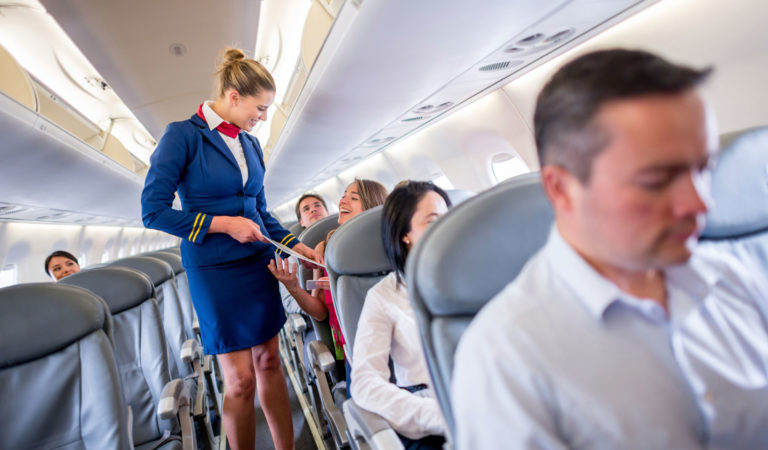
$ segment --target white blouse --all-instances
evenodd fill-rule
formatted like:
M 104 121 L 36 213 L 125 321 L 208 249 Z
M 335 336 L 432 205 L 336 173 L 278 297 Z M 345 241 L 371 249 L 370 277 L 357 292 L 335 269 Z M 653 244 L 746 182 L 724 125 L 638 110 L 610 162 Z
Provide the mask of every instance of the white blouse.
M 393 271 L 368 291 L 359 321 L 354 344 L 351 378 L 351 396 L 359 406 L 381 416 L 388 421 L 397 432 L 411 439 L 418 439 L 430 435 L 444 435 L 446 426 L 438 403 L 431 388 L 432 383 L 427 368 L 415 316 L 404 285 L 398 286 Z M 412 393 L 398 387 L 418 385 L 423 383 L 431 387 L 420 391 Z M 390 383 L 390 372 L 388 364 L 391 355 L 393 362 L 397 385 Z
M 219 134 L 232 153 L 239 167 L 244 187 L 248 178 L 248 169 L 242 145 L 237 135 L 234 139 L 219 131 Z M 214 130 L 220 124 L 225 121 L 210 107 L 211 101 L 203 101 L 202 111 L 208 126 L 210 130 Z

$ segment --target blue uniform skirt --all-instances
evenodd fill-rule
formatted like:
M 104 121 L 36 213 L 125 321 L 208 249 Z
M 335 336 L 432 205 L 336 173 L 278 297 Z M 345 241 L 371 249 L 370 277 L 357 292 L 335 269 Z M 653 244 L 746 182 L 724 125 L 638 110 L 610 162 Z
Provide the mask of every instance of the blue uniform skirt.
M 215 354 L 226 353 L 249 348 L 264 343 L 276 335 L 287 320 L 281 300 L 277 281 L 267 267 L 272 253 L 263 254 L 231 262 L 210 266 L 190 268 L 186 270 L 193 303 L 198 317 L 205 354 Z

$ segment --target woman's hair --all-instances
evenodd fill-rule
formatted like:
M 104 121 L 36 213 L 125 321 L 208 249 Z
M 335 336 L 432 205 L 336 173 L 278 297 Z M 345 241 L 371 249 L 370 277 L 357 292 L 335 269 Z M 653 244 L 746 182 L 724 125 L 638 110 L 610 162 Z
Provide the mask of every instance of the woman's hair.
M 386 254 L 396 274 L 397 283 L 401 285 L 408 253 L 408 248 L 402 238 L 411 230 L 411 221 L 420 200 L 430 191 L 436 192 L 443 198 L 447 206 L 451 207 L 451 202 L 447 194 L 444 190 L 430 182 L 414 181 L 410 181 L 401 184 L 392 191 L 384 203 L 381 225 L 382 240 Z
M 384 204 L 388 193 L 386 187 L 377 181 L 365 179 L 355 178 L 354 181 L 357 187 L 363 210 L 364 211 L 380 205 Z M 338 228 L 338 226 L 328 233 L 324 242 L 327 243 L 332 235 Z M 322 251 L 325 252 L 325 246 Z
M 354 182 L 358 188 L 358 192 L 362 205 L 364 211 L 380 205 L 384 204 L 388 193 L 386 187 L 380 183 L 372 180 L 355 178 Z
M 235 48 L 225 48 L 222 52 L 221 60 L 217 72 L 218 97 L 223 97 L 226 91 L 231 88 L 238 92 L 242 96 L 253 96 L 263 91 L 268 91 L 275 92 L 276 89 L 274 79 L 264 66 L 260 63 L 252 59 L 248 59 L 242 50 Z
M 44 262 L 44 269 L 46 274 L 50 276 L 49 267 L 50 260 L 54 257 L 63 257 L 73 261 L 74 262 L 79 265 L 79 263 L 76 257 L 70 253 L 62 250 L 58 250 L 53 252 L 47 256 Z

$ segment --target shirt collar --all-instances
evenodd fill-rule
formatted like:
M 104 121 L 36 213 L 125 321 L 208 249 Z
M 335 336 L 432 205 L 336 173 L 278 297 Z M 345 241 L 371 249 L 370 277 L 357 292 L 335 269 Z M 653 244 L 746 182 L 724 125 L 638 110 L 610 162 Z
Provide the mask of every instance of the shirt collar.
M 217 128 L 224 120 L 211 108 L 212 101 L 204 101 L 202 105 L 202 111 L 208 126 L 209 130 L 213 130 Z
M 554 224 L 553 226 L 546 247 L 552 269 L 568 284 L 572 291 L 591 313 L 595 319 L 602 320 L 607 309 L 616 302 L 623 300 L 627 303 L 637 303 L 638 299 L 621 291 L 615 284 L 601 275 L 580 256 L 562 237 Z M 721 276 L 712 266 L 708 265 L 694 252 L 693 256 L 685 263 L 667 268 L 664 272 L 667 285 L 676 286 L 692 294 L 693 298 L 703 299 L 719 281 Z
M 565 241 L 557 229 L 556 225 L 553 225 L 546 246 L 546 251 L 549 256 L 551 267 L 569 286 L 573 292 L 596 320 L 601 320 L 606 309 L 612 304 L 620 299 L 622 293 L 616 285 L 600 275 Z

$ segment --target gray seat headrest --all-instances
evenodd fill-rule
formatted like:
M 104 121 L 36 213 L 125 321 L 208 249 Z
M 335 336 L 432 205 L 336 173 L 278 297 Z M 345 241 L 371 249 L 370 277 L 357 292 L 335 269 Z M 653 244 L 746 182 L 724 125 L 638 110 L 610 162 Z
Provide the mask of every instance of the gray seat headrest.
M 434 226 L 428 229 L 409 257 L 406 266 L 407 284 L 412 297 L 418 295 L 432 315 L 460 315 L 473 314 L 515 277 L 527 261 L 546 241 L 553 218 L 551 207 L 540 184 L 540 174 L 535 172 L 510 179 L 452 209 Z
M 306 229 L 298 236 L 299 240 L 310 248 L 314 248 L 317 244 L 326 239 L 329 232 L 337 227 L 338 227 L 338 214 L 333 214 L 316 222 Z
M 768 127 L 759 127 L 725 135 L 721 139 L 721 151 L 712 175 L 712 193 L 713 203 L 706 219 L 706 226 L 701 235 L 701 239 L 731 239 L 768 230 Z M 744 193 L 749 193 L 749 199 L 744 197 Z
M 121 312 L 134 307 L 155 296 L 153 284 L 146 275 L 133 269 L 121 267 L 106 267 L 102 268 L 84 270 L 62 279 L 60 283 L 78 286 L 89 290 L 102 298 L 108 305 L 111 313 L 115 315 Z
M 445 191 L 451 201 L 453 207 L 475 196 L 476 194 L 475 192 L 467 190 L 455 189 L 450 189 Z
M 80 287 L 53 283 L 32 283 L 11 286 L 0 290 L 0 369 L 34 360 L 64 348 L 93 332 L 102 328 L 111 339 L 111 319 L 107 306 L 102 299 L 93 293 Z
M 371 274 L 391 271 L 392 269 L 384 250 L 381 235 L 381 224 L 382 206 L 378 206 L 365 211 L 349 220 L 335 232 L 328 243 L 325 254 L 325 259 L 328 269 L 338 275 Z
M 144 256 L 134 256 L 120 259 L 109 264 L 109 267 L 125 267 L 135 269 L 149 276 L 154 286 L 158 286 L 172 278 L 174 274 L 171 266 L 167 263 L 154 257 Z
M 168 263 L 171 267 L 175 275 L 177 275 L 185 271 L 184 266 L 183 268 L 181 257 L 177 254 L 164 251 L 158 251 L 156 252 L 148 253 L 142 256 L 147 256 L 156 258 Z
M 297 222 L 289 227 L 288 230 L 290 233 L 298 237 L 304 229 L 304 228 L 301 224 Z
M 161 251 L 175 254 L 179 256 L 181 256 L 181 251 L 179 247 L 169 247 L 171 248 L 162 249 Z

